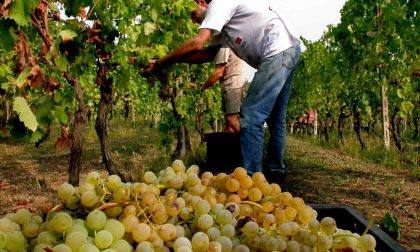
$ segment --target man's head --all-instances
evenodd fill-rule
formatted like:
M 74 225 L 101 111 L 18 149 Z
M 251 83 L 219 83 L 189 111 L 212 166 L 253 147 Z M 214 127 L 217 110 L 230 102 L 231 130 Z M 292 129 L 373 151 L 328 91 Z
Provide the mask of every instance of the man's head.
M 191 18 L 194 23 L 199 23 L 200 25 L 203 20 L 204 20 L 208 5 L 211 1 L 212 0 L 195 0 L 195 1 L 197 4 L 197 8 L 192 12 L 191 17 Z

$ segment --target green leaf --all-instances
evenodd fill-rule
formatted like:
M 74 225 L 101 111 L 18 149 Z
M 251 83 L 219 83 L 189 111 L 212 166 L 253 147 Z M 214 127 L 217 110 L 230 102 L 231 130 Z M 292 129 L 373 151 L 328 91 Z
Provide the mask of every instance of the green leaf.
M 154 8 L 153 7 L 150 14 L 153 21 L 156 22 L 158 18 L 158 11 Z
M 48 3 L 50 10 L 54 12 L 59 12 L 59 10 L 56 4 L 54 3 L 50 3 L 52 2 Z
M 22 88 L 25 83 L 27 78 L 29 75 L 31 71 L 31 67 L 26 67 L 21 73 L 17 79 L 16 80 L 16 85 L 20 88 Z
M 67 114 L 63 108 L 59 107 L 57 107 L 54 112 L 55 115 L 58 119 L 60 123 L 65 125 L 68 124 L 68 118 Z
M 9 17 L 15 21 L 19 26 L 25 26 L 29 24 L 30 22 L 30 16 L 32 9 L 38 5 L 40 1 L 41 0 L 16 0 L 10 5 L 9 16 Z
M 72 41 L 76 36 L 77 38 L 77 33 L 71 30 L 61 30 L 59 34 L 61 36 L 62 40 L 64 43 L 70 41 Z
M 34 132 L 32 133 L 29 139 L 29 141 L 31 144 L 35 144 L 37 142 L 42 138 L 44 134 L 42 130 L 39 128 Z
M 14 100 L 13 106 L 13 110 L 17 113 L 18 113 L 20 121 L 22 121 L 28 129 L 34 131 L 38 128 L 38 123 L 34 114 L 31 110 L 26 101 L 23 97 L 16 97 Z
M 69 64 L 67 60 L 64 56 L 60 54 L 56 59 L 55 62 L 57 66 L 58 70 L 63 71 L 67 71 L 68 66 Z
M 14 29 L 13 24 L 14 26 L 13 21 L 9 20 L 0 20 L 0 38 L 1 36 L 0 43 L 1 47 L 3 47 L 6 51 L 10 51 L 13 50 L 14 45 L 15 41 Z
M 146 36 L 150 35 L 156 28 L 156 25 L 150 22 L 146 22 L 144 25 L 144 32 Z

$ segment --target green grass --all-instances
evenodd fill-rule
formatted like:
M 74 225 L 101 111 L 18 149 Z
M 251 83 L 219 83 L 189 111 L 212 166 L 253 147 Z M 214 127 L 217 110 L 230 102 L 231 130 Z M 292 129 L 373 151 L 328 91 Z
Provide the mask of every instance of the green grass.
M 404 153 L 399 152 L 397 148 L 391 143 L 393 145 L 389 150 L 385 148 L 381 139 L 374 136 L 363 136 L 366 143 L 366 148 L 362 149 L 355 135 L 351 134 L 344 136 L 344 146 L 339 143 L 337 135 L 330 133 L 330 140 L 328 143 L 322 135 L 317 137 L 305 135 L 306 136 L 298 135 L 294 135 L 294 136 L 309 142 L 317 146 L 321 146 L 328 149 L 332 149 L 341 151 L 355 158 L 364 160 L 371 163 L 383 165 L 396 169 L 404 169 L 409 170 L 414 178 L 420 178 L 420 171 L 419 162 L 420 154 L 417 149 L 418 145 L 410 143 L 405 144 L 406 149 Z

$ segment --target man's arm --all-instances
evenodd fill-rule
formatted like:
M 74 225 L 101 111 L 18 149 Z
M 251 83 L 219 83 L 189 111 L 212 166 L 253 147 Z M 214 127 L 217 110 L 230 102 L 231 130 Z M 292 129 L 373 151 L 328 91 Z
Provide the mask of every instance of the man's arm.
M 182 62 L 187 62 L 186 60 L 191 56 L 203 50 L 204 46 L 211 36 L 211 29 L 200 29 L 196 36 L 186 41 L 180 46 L 159 60 L 159 64 L 162 66 L 173 65 L 171 64 Z
M 192 55 L 188 58 L 185 61 L 191 64 L 199 64 L 213 61 L 214 58 L 217 54 L 221 46 L 222 45 L 218 45 L 216 46 L 209 46 L 198 52 Z
M 199 53 L 204 50 L 204 46 L 209 39 L 212 33 L 210 29 L 200 29 L 196 36 L 186 41 L 177 48 L 166 55 L 162 58 L 158 60 L 149 60 L 149 64 L 143 71 L 143 73 L 151 73 L 163 67 L 173 65 L 171 64 L 182 62 L 188 63 L 188 58 L 195 54 Z
M 201 89 L 203 91 L 218 82 L 219 79 L 223 76 L 226 63 L 222 63 L 224 64 L 217 64 L 215 69 L 212 74 L 211 74 L 203 85 Z

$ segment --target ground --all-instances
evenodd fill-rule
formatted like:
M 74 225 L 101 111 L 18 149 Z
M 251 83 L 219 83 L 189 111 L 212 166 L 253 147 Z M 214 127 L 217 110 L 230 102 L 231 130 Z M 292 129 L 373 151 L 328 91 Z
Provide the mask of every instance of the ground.
M 420 188 L 418 179 L 414 179 L 408 171 L 393 169 L 353 158 L 336 150 L 330 150 L 310 144 L 301 139 L 289 136 L 287 140 L 287 165 L 289 173 L 286 180 L 282 186 L 282 190 L 291 192 L 295 196 L 302 197 L 307 203 L 340 204 L 350 206 L 362 212 L 365 217 L 372 218 L 377 222 L 382 219 L 387 211 L 396 216 L 401 224 L 401 245 L 412 251 L 420 251 L 420 238 Z M 68 151 L 57 152 L 53 150 L 53 140 L 50 140 L 37 149 L 29 144 L 18 144 L 0 140 L 0 216 L 22 207 L 27 207 L 34 211 L 58 204 L 58 200 L 55 191 L 57 187 L 68 179 L 67 172 L 69 155 Z M 114 128 L 110 133 L 110 143 L 113 157 L 120 168 L 133 169 L 133 166 L 140 166 L 147 160 L 158 158 L 160 152 L 157 148 L 158 134 L 155 130 L 134 130 L 133 127 Z M 102 174 L 107 174 L 103 169 L 99 149 L 99 145 L 94 134 L 92 127 L 88 127 L 85 142 L 81 180 L 83 181 L 89 171 L 100 169 Z

